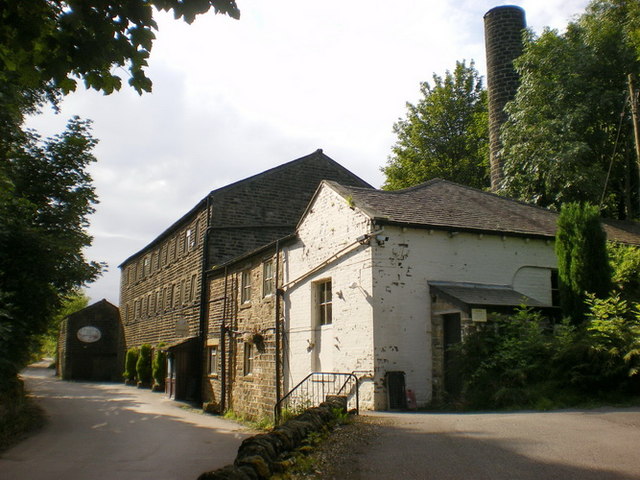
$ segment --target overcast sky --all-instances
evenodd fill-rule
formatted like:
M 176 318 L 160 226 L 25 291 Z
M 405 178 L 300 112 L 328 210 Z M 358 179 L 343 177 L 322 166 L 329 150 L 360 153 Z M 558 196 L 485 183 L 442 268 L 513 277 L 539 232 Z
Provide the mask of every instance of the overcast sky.
M 567 22 L 584 11 L 588 0 L 517 0 L 510 2 L 471 0 L 237 0 L 242 13 L 239 21 L 220 15 L 208 14 L 189 26 L 167 14 L 158 14 L 159 31 L 152 51 L 148 73 L 154 84 L 152 94 L 139 95 L 127 88 L 108 96 L 82 90 L 65 98 L 61 115 L 45 112 L 28 123 L 45 135 L 59 133 L 71 115 L 94 120 L 93 135 L 101 141 L 95 151 L 99 162 L 90 169 L 101 201 L 90 221 L 94 244 L 86 253 L 90 259 L 109 263 L 108 271 L 86 291 L 93 302 L 104 298 L 117 305 L 119 300 L 119 263 L 138 251 L 214 189 L 321 149 L 329 156 L 378 188 L 384 181 L 379 168 L 384 165 L 394 142 L 392 124 L 406 113 L 406 101 L 417 102 L 420 82 L 454 68 L 456 60 L 474 60 L 483 77 L 485 73 L 483 15 L 492 7 L 511 3 L 525 8 L 528 26 L 539 34 L 545 26 L 563 30 Z

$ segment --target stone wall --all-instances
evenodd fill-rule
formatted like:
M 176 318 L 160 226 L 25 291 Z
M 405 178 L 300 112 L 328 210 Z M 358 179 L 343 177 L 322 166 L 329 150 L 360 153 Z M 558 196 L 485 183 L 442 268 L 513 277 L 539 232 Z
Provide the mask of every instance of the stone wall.
M 58 373 L 63 379 L 76 380 L 107 381 L 122 381 L 123 361 L 123 337 L 118 308 L 104 299 L 69 316 L 62 321 L 58 341 Z
M 147 343 L 153 345 L 161 343 L 169 344 L 198 334 L 199 322 L 200 294 L 203 243 L 206 230 L 206 208 L 203 204 L 201 209 L 195 212 L 170 233 L 150 248 L 131 258 L 121 266 L 121 292 L 120 303 L 127 348 Z
M 265 262 L 272 262 L 275 270 L 275 248 L 271 248 L 232 265 L 218 270 L 209 280 L 210 307 L 208 312 L 207 341 L 208 349 L 217 348 L 218 371 L 210 374 L 209 355 L 205 355 L 205 400 L 246 417 L 255 419 L 272 415 L 276 399 L 276 370 L 275 319 L 276 295 L 272 293 L 265 295 L 263 291 L 264 271 Z M 250 298 L 244 301 L 241 293 L 243 272 L 249 280 Z M 250 349 L 250 367 L 246 364 L 245 359 Z M 224 379 L 226 399 L 221 398 Z M 223 318 L 227 328 L 222 332 Z
M 233 464 L 211 472 L 206 472 L 199 476 L 197 480 L 240 480 L 269 479 L 274 474 L 283 472 L 288 464 L 285 459 L 294 451 L 303 444 L 304 440 L 312 433 L 325 431 L 336 422 L 336 412 L 346 413 L 346 397 L 331 396 L 318 407 L 311 408 L 294 418 L 275 428 L 271 432 L 250 437 L 244 440 L 238 450 L 237 457 Z

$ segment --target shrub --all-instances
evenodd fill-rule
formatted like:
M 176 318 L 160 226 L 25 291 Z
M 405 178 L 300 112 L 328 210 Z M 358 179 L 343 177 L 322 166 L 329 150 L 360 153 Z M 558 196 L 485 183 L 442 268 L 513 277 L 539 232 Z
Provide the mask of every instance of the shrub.
M 525 309 L 519 309 L 513 316 L 495 314 L 491 316 L 490 322 L 470 333 L 459 346 L 462 358 L 463 398 L 466 405 L 472 408 L 491 408 L 534 404 L 540 400 L 538 393 L 531 389 L 532 385 L 548 380 L 549 366 L 549 357 L 552 351 L 552 343 L 549 333 L 549 323 L 540 313 Z
M 137 380 L 137 376 L 136 367 L 139 355 L 139 349 L 136 347 L 132 347 L 127 351 L 125 359 L 125 370 L 123 376 L 126 382 L 134 382 Z
M 136 365 L 136 369 L 138 381 L 143 386 L 151 386 L 152 374 L 152 349 L 151 345 L 147 344 L 143 344 L 140 348 L 138 357 Z
M 609 294 L 611 287 L 611 268 L 609 264 L 606 243 L 606 235 L 600 222 L 598 208 L 587 204 L 569 203 L 562 207 L 558 220 L 555 249 L 558 260 L 558 270 L 561 306 L 564 314 L 569 317 L 577 324 L 582 322 L 586 312 L 585 298 L 586 291 L 602 298 Z
M 157 347 L 153 359 L 152 370 L 152 374 L 154 382 L 154 387 L 156 387 L 160 390 L 164 388 L 165 379 L 167 370 L 166 359 L 166 352 Z
M 632 302 L 640 302 L 640 247 L 618 244 L 609 243 L 608 248 L 609 257 L 613 271 L 612 280 L 620 294 L 622 298 Z

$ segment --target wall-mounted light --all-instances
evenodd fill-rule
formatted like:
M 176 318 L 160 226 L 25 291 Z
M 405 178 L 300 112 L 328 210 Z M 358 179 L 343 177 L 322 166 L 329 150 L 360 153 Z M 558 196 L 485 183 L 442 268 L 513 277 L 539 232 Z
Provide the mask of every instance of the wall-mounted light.
M 376 237 L 375 238 L 379 246 L 384 246 L 385 242 L 390 240 L 388 236 L 380 235 L 376 235 Z

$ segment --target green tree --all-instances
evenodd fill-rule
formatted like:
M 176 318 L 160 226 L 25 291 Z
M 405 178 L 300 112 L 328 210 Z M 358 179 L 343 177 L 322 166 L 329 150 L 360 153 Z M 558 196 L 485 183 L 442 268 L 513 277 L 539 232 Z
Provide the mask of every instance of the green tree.
M 640 17 L 636 2 L 625 0 L 595 0 L 578 20 L 569 24 L 565 34 L 546 29 L 539 39 L 530 34 L 525 41 L 524 53 L 515 63 L 522 82 L 515 98 L 507 107 L 509 118 L 502 131 L 505 178 L 502 193 L 537 205 L 559 209 L 563 203 L 574 201 L 587 202 L 601 206 L 604 216 L 619 218 L 632 218 L 638 215 L 638 177 L 633 142 L 633 132 L 628 109 L 624 110 L 627 102 L 627 74 L 640 72 L 640 53 L 637 27 Z
M 434 74 L 433 86 L 423 81 L 420 86 L 422 97 L 416 105 L 407 102 L 407 117 L 397 121 L 392 129 L 398 138 L 386 165 L 381 169 L 387 178 L 383 188 L 390 190 L 406 188 L 434 178 L 441 178 L 477 188 L 489 187 L 488 152 L 488 128 L 487 97 L 479 75 L 472 61 L 468 67 L 464 62 L 457 62 L 453 72 L 447 71 L 444 78 Z
M 561 306 L 564 314 L 571 318 L 574 323 L 582 323 L 587 309 L 585 302 L 588 293 L 600 298 L 606 297 L 611 289 L 611 268 L 608 261 L 606 242 L 606 235 L 601 224 L 597 207 L 586 204 L 568 203 L 563 206 L 559 216 L 556 236 L 555 249 L 558 261 L 558 274 Z
M 37 353 L 41 357 L 54 357 L 57 353 L 57 345 L 61 323 L 66 317 L 87 307 L 89 299 L 81 290 L 75 290 L 63 298 L 60 305 L 52 319 L 45 334 L 42 335 L 40 341 L 40 348 Z
M 92 238 L 85 232 L 96 198 L 90 177 L 85 168 L 95 160 L 92 151 L 97 142 L 91 137 L 89 122 L 72 119 L 63 134 L 44 140 L 32 132 L 27 133 L 22 144 L 14 145 L 0 172 L 5 187 L 0 194 L 0 393 L 16 389 L 17 374 L 39 345 L 40 335 L 47 331 L 51 320 L 60 307 L 61 301 L 83 284 L 96 278 L 102 268 L 98 263 L 86 261 L 82 253 L 83 248 L 90 244 Z
M 152 84 L 145 72 L 157 25 L 153 19 L 154 8 L 173 12 L 176 18 L 191 23 L 196 16 L 211 9 L 238 18 L 239 13 L 234 0 L 110 0 L 89 2 L 81 0 L 0 0 L 0 405 L 22 396 L 22 389 L 16 374 L 26 363 L 65 297 L 82 285 L 95 279 L 101 266 L 86 260 L 81 251 L 92 242 L 86 230 L 96 197 L 86 168 L 94 159 L 92 151 L 97 141 L 90 136 L 89 122 L 73 118 L 65 132 L 51 139 L 43 140 L 34 132 L 23 130 L 24 116 L 37 113 L 47 101 L 55 107 L 63 95 L 76 89 L 79 79 L 85 86 L 108 94 L 121 88 L 120 72 L 126 72 L 129 84 L 139 93 L 151 91 Z
M 122 79 L 114 72 L 127 71 L 129 84 L 139 92 L 151 91 L 152 83 L 145 73 L 157 26 L 153 18 L 154 8 L 173 12 L 176 18 L 192 23 L 197 16 L 210 10 L 239 18 L 239 11 L 234 0 L 107 0 L 103 1 L 69 0 L 32 0 L 25 2 L 10 0 L 0 0 L 0 84 L 21 86 L 28 89 L 39 89 L 45 86 L 60 90 L 64 93 L 75 90 L 79 77 L 87 87 L 109 93 L 120 88 Z

